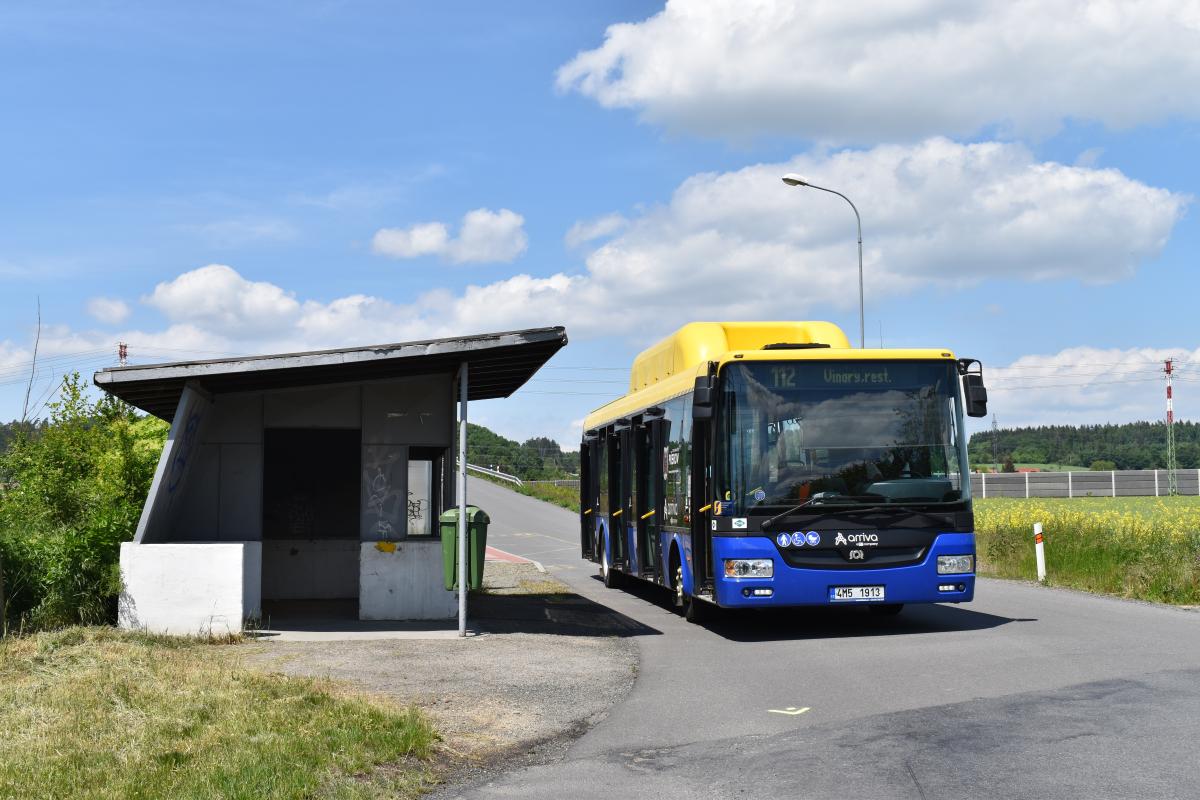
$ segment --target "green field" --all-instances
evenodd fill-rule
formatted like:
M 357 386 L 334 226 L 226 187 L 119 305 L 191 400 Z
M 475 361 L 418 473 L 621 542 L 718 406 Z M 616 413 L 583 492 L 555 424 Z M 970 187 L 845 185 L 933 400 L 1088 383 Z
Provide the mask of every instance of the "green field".
M 1003 499 L 975 500 L 977 543 L 980 573 L 1012 578 L 1036 579 L 1033 523 L 1043 524 L 1047 569 L 1047 583 L 1130 598 L 1189 605 L 1200 603 L 1200 497 L 1171 497 Z

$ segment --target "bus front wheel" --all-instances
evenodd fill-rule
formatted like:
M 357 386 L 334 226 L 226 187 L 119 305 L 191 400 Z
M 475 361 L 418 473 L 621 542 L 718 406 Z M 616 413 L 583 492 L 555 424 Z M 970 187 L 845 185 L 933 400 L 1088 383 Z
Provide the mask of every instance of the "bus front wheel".
M 673 575 L 674 603 L 675 607 L 681 610 L 685 619 L 692 623 L 700 623 L 709 617 L 708 608 L 705 603 L 686 594 L 683 587 L 683 571 L 682 566 L 677 557 L 673 555 L 672 562 L 674 566 Z

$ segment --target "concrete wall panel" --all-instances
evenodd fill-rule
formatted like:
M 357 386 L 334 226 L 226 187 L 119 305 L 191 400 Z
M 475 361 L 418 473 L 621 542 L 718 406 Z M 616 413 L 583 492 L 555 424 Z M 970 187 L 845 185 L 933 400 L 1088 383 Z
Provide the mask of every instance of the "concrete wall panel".
M 360 543 L 360 593 L 359 600 L 360 618 L 366 620 L 438 620 L 454 618 L 457 614 L 457 593 L 444 589 L 441 559 L 441 542 L 435 539 L 411 539 L 397 543 Z
M 361 401 L 359 384 L 347 384 L 265 393 L 263 423 L 265 427 L 312 428 L 359 428 L 361 424 Z
M 139 544 L 128 542 L 121 544 L 120 566 L 124 589 L 119 602 L 118 622 L 121 627 L 177 635 L 219 635 L 241 631 L 246 619 L 257 615 L 259 607 L 257 594 L 261 559 L 261 546 L 258 542 L 235 543 Z
M 184 388 L 143 509 L 135 536 L 137 542 L 164 542 L 172 539 L 189 486 L 192 467 L 197 459 L 197 453 L 204 439 L 205 431 L 213 406 L 210 396 L 189 383 Z
M 263 450 L 261 444 L 220 444 L 220 450 L 218 535 L 222 541 L 257 541 L 262 539 L 262 504 Z
M 219 482 L 221 445 L 203 444 L 194 449 L 192 457 L 193 462 L 187 480 L 177 491 L 180 496 L 172 510 L 172 525 L 169 536 L 165 541 L 175 542 L 190 541 L 211 541 L 224 539 L 219 532 Z
M 324 539 L 320 540 L 268 540 L 263 542 L 262 597 L 267 600 L 311 599 L 347 599 L 357 597 L 359 592 L 359 541 L 352 539 Z
M 261 443 L 263 439 L 263 398 L 261 393 L 234 393 L 214 396 L 214 405 L 210 421 L 205 433 L 205 441 L 213 443 Z
M 404 539 L 407 535 L 407 504 L 408 498 L 407 447 L 390 445 L 369 445 L 362 448 L 362 470 L 360 512 L 360 540 L 365 541 Z
M 363 445 L 374 444 L 415 445 L 447 447 L 451 442 L 452 418 L 453 408 L 451 395 L 452 381 L 449 375 L 436 376 L 422 376 L 391 381 L 363 383 Z

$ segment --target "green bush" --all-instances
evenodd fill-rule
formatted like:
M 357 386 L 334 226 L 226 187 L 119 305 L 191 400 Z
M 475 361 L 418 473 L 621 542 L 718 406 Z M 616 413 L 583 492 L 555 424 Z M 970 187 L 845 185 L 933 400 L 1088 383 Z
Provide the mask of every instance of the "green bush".
M 0 492 L 0 556 L 4 574 L 4 607 L 0 615 L 8 628 L 45 629 L 80 623 L 87 624 L 113 622 L 120 588 L 118 561 L 120 542 L 132 539 L 168 427 L 163 421 L 138 415 L 132 407 L 108 395 L 94 401 L 88 397 L 83 379 L 77 373 L 66 377 L 58 400 L 49 406 L 50 415 L 46 425 L 18 435 L 0 458 L 0 472 L 5 483 Z

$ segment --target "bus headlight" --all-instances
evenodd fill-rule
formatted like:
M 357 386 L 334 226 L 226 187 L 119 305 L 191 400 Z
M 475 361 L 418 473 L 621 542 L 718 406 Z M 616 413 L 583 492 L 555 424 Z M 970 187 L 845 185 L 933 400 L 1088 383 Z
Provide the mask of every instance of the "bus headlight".
M 773 578 L 773 559 L 724 559 L 724 573 L 727 578 Z
M 973 572 L 974 560 L 973 555 L 939 555 L 937 558 L 937 574 L 950 574 L 969 573 Z

